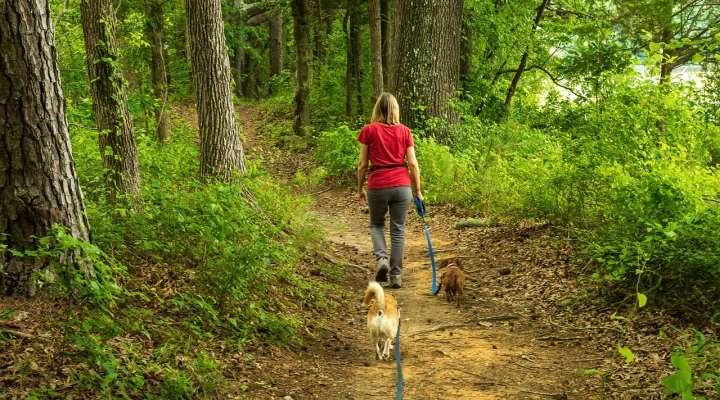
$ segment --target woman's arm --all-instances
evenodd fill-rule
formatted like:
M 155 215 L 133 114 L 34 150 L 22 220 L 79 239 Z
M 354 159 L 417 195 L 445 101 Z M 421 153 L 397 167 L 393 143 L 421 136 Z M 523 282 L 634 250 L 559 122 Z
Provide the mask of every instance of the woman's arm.
M 357 172 L 357 180 L 358 200 L 361 206 L 364 206 L 366 203 L 366 196 L 363 188 L 365 181 L 368 168 L 368 153 L 369 149 L 368 145 L 361 144 L 360 155 L 358 163 Z
M 407 148 L 406 155 L 408 163 L 408 167 L 410 172 L 411 178 L 415 193 L 415 197 L 417 197 L 420 201 L 424 201 L 421 188 L 420 173 L 419 166 L 413 146 Z

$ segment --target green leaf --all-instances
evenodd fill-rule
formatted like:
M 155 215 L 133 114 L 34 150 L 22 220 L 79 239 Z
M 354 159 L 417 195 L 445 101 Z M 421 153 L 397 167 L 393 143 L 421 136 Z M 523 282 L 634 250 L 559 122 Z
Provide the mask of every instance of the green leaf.
M 682 394 L 691 394 L 694 387 L 692 380 L 692 375 L 690 367 L 687 360 L 684 356 L 673 356 L 671 360 L 673 366 L 677 367 L 677 371 L 673 374 L 660 380 L 665 387 L 667 393 Z
M 618 344 L 617 348 L 619 353 L 625 357 L 625 362 L 629 364 L 630 362 L 631 364 L 634 360 L 634 354 L 629 348 L 623 347 L 619 344 Z
M 647 302 L 647 296 L 641 293 L 637 293 L 639 307 L 641 308 L 645 306 Z
M 702 54 L 698 53 L 696 53 L 692 58 L 692 62 L 696 64 L 698 64 L 702 62 L 705 58 Z

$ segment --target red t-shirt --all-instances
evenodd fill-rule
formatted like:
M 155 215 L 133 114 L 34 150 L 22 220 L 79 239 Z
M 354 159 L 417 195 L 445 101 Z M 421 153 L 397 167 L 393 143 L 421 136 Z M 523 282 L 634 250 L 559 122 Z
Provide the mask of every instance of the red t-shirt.
M 369 160 L 371 166 L 386 166 L 400 164 L 404 165 L 393 168 L 381 168 L 371 172 L 368 178 L 367 189 L 381 189 L 400 186 L 411 186 L 411 181 L 408 169 L 404 166 L 406 163 L 405 159 L 407 148 L 414 146 L 410 129 L 401 124 L 389 126 L 378 122 L 373 122 L 362 129 L 357 140 L 369 147 Z

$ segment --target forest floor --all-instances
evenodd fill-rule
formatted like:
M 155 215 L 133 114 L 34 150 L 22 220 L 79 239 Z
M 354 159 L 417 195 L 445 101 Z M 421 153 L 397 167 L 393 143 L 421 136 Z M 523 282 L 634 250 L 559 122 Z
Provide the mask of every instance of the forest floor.
M 672 372 L 668 356 L 675 345 L 684 344 L 680 319 L 650 304 L 628 320 L 610 318 L 624 309 L 608 307 L 597 288 L 579 279 L 578 268 L 570 263 L 576 250 L 567 232 L 544 224 L 500 222 L 493 227 L 456 229 L 454 224 L 474 216 L 451 204 L 428 207 L 428 223 L 437 260 L 461 256 L 468 279 L 462 308 L 447 303 L 441 294 L 431 297 L 431 268 L 423 224 L 413 209 L 408 217 L 405 267 L 402 289 L 387 289 L 397 296 L 401 310 L 401 356 L 405 399 L 420 400 L 449 399 L 582 399 L 664 399 L 660 379 Z M 306 277 L 339 286 L 338 294 L 330 296 L 336 307 L 331 313 L 308 307 L 303 317 L 313 321 L 303 334 L 303 345 L 300 349 L 286 350 L 264 345 L 250 344 L 240 352 L 209 341 L 221 361 L 224 380 L 217 398 L 305 400 L 310 399 L 392 399 L 396 392 L 396 362 L 376 361 L 365 323 L 367 308 L 361 305 L 363 292 L 374 275 L 374 259 L 368 231 L 368 217 L 358 205 L 352 182 L 328 182 L 314 187 L 293 180 L 299 170 L 308 175 L 317 167 L 305 152 L 294 150 L 290 142 L 279 148 L 271 135 L 278 130 L 277 117 L 260 113 L 256 106 L 244 104 L 237 107 L 242 121 L 247 160 L 261 161 L 275 180 L 315 199 L 311 211 L 326 234 L 323 250 L 304 259 L 297 269 Z M 0 331 L 18 336 L 18 340 L 0 341 L 0 399 L 26 398 L 33 388 L 68 388 L 62 398 L 91 398 L 75 390 L 68 374 L 62 352 L 60 332 L 46 330 L 46 321 L 67 314 L 66 307 L 43 295 L 29 300 L 15 296 L 3 300 L 3 308 L 16 311 L 14 319 L 0 323 Z M 178 113 L 197 126 L 193 105 L 184 105 Z M 627 363 L 617 350 L 618 343 L 633 350 L 634 361 Z M 344 272 L 332 275 L 317 267 L 330 263 Z M 708 340 L 717 338 L 717 333 L 708 327 L 702 329 Z
M 455 223 L 469 217 L 452 205 L 429 207 L 427 220 L 437 261 L 449 257 L 462 257 L 468 278 L 464 303 L 460 309 L 446 301 L 442 295 L 431 297 L 431 265 L 422 221 L 412 208 L 406 227 L 406 252 L 402 289 L 384 288 L 397 296 L 401 310 L 401 356 L 404 379 L 404 399 L 661 399 L 660 378 L 667 374 L 669 342 L 658 339 L 659 328 L 673 319 L 656 310 L 639 324 L 610 320 L 614 310 L 588 304 L 595 293 L 585 293 L 570 262 L 574 249 L 562 230 L 534 223 L 506 224 L 483 228 L 455 229 Z M 387 399 L 396 397 L 396 362 L 376 361 L 365 323 L 367 308 L 361 305 L 363 292 L 374 275 L 374 259 L 368 229 L 368 216 L 359 207 L 352 183 L 327 182 L 324 187 L 303 189 L 314 196 L 315 204 L 312 209 L 326 232 L 326 247 L 322 257 L 339 265 L 345 271 L 340 286 L 354 294 L 354 302 L 330 315 L 319 315 L 314 331 L 306 337 L 302 352 L 256 358 L 258 378 L 274 376 L 275 385 L 239 395 L 243 399 Z M 247 157 L 276 161 L 265 166 L 274 177 L 290 182 L 297 170 L 309 174 L 314 166 L 304 155 L 274 147 L 253 128 L 272 122 L 256 114 L 252 106 L 244 105 L 237 108 L 244 125 Z M 615 349 L 621 339 L 635 351 L 635 362 L 628 365 Z

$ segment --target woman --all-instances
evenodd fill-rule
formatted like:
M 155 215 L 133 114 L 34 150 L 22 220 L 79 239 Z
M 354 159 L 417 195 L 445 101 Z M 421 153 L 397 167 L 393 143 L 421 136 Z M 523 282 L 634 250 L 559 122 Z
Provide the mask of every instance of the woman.
M 361 147 L 357 173 L 358 197 L 361 206 L 368 205 L 370 217 L 370 233 L 378 267 L 375 280 L 379 282 L 386 282 L 389 268 L 391 288 L 400 288 L 402 284 L 401 277 L 405 243 L 405 222 L 412 199 L 413 186 L 417 199 L 423 201 L 420 183 L 419 167 L 414 150 L 414 144 L 410 130 L 399 122 L 399 106 L 394 96 L 384 92 L 377 100 L 372 113 L 371 123 L 363 128 L 358 137 Z M 386 212 L 390 211 L 391 253 L 389 263 L 384 233 Z M 368 169 L 368 160 L 371 166 L 367 184 L 367 194 L 363 189 Z

